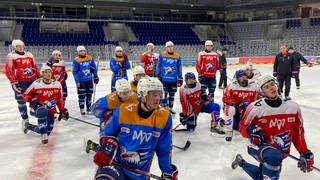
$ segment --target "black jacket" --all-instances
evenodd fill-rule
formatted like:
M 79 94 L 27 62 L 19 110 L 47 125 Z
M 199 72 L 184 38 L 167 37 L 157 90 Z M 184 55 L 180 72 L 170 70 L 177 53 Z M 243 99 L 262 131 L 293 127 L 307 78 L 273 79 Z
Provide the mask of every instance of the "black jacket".
M 219 69 L 221 70 L 225 70 L 227 67 L 227 63 L 225 54 L 221 55 L 219 57 Z
M 291 54 L 293 57 L 293 66 L 294 70 L 300 70 L 300 61 L 302 61 L 306 64 L 308 64 L 307 60 L 299 53 L 297 52 L 295 52 Z
M 282 55 L 282 53 L 280 53 L 276 56 L 273 68 L 273 72 L 277 72 L 278 75 L 291 75 L 292 71 L 294 70 L 293 67 L 293 56 L 289 54 L 288 54 L 285 56 Z

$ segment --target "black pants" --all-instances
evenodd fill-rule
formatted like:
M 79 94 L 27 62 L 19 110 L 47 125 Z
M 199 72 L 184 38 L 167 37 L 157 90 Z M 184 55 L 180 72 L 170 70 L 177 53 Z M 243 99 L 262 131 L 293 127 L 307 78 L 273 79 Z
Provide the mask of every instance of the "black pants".
M 227 86 L 227 77 L 226 70 L 225 69 L 221 69 L 220 72 L 220 78 L 218 86 L 221 87 L 222 87 L 222 84 L 225 89 Z
M 296 87 L 299 87 L 300 86 L 300 82 L 299 75 L 300 71 L 298 69 L 298 73 L 294 75 L 295 80 L 296 84 Z
M 283 86 L 285 83 L 285 96 L 289 96 L 290 92 L 291 80 L 291 74 L 281 74 L 277 77 L 279 84 L 279 89 L 282 94 L 283 92 Z

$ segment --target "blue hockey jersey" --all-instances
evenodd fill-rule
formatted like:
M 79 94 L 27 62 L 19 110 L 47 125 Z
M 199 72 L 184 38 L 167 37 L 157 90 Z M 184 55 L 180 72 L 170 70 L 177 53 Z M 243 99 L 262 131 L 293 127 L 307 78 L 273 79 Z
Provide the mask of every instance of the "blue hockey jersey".
M 114 136 L 118 137 L 118 149 L 115 160 L 123 164 L 126 164 L 134 168 L 149 172 L 154 153 L 156 153 L 158 158 L 159 166 L 162 172 L 170 174 L 172 173 L 172 162 L 171 158 L 172 154 L 172 135 L 171 131 L 172 127 L 172 118 L 170 112 L 164 108 L 160 107 L 151 114 L 146 120 L 138 115 L 138 103 L 130 104 L 125 103 L 115 110 L 110 120 L 104 130 L 102 137 L 107 136 Z M 124 173 L 131 178 L 145 180 L 145 176 L 138 174 L 126 169 L 123 169 Z
M 156 70 L 156 74 L 161 76 L 161 81 L 164 82 L 177 82 L 177 78 L 180 77 L 182 77 L 182 73 L 181 60 L 180 55 L 176 53 L 170 54 L 169 53 L 165 51 L 166 52 L 163 52 L 159 55 L 157 68 Z
M 115 56 L 111 58 L 110 63 L 110 69 L 111 69 L 113 73 L 112 78 L 112 82 L 114 82 L 118 80 L 123 78 L 127 80 L 128 80 L 127 72 L 128 71 L 126 70 L 131 68 L 129 60 L 126 58 L 122 57 L 120 58 Z
M 92 81 L 93 76 L 96 77 L 98 76 L 97 73 L 97 68 L 95 63 L 92 57 L 88 55 L 87 54 L 84 58 L 77 56 L 73 61 L 73 72 L 74 78 L 76 83 L 78 83 L 86 81 Z M 93 75 L 92 74 L 90 71 L 90 68 L 94 69 L 93 70 Z

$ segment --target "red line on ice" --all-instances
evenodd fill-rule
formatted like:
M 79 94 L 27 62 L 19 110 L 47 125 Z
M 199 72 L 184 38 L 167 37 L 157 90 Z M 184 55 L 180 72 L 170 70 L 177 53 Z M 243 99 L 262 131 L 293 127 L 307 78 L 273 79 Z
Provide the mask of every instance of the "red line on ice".
M 53 157 L 53 153 L 55 148 L 56 136 L 55 128 L 54 128 L 52 133 L 50 134 L 48 144 L 46 145 L 42 144 L 39 136 L 39 141 L 40 141 L 35 150 L 32 157 L 31 162 L 29 166 L 26 179 L 35 180 L 49 180 L 50 178 L 50 170 Z

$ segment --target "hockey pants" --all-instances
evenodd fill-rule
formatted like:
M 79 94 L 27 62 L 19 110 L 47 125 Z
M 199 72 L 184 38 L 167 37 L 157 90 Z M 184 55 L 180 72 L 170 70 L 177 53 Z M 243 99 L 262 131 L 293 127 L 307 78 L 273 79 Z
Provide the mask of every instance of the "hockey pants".
M 206 93 L 207 88 L 209 92 L 208 94 L 212 102 L 214 102 L 214 94 L 216 87 L 216 77 L 212 78 L 208 77 L 203 77 L 203 79 L 201 83 L 200 81 L 201 85 L 202 94 L 206 94 Z
M 78 89 L 77 87 L 78 99 L 80 109 L 84 109 L 85 103 L 88 110 L 91 106 L 91 102 L 93 90 L 93 82 L 91 81 L 83 81 L 85 82 L 80 82 L 80 86 Z
M 271 146 L 266 146 L 258 148 L 259 147 L 253 146 L 248 146 L 248 153 L 252 156 L 260 163 L 259 166 L 254 165 L 247 162 L 244 163 L 242 168 L 252 179 L 257 180 L 269 179 L 272 180 L 278 180 L 280 175 L 282 163 L 282 156 L 280 151 L 275 148 Z
M 161 106 L 165 107 L 169 107 L 170 109 L 173 108 L 174 102 L 174 98 L 175 94 L 177 91 L 177 83 L 175 82 L 163 82 L 164 94 L 163 99 L 161 99 Z M 169 99 L 168 97 L 169 94 Z
M 48 114 L 48 110 L 43 106 L 41 106 L 35 109 L 31 109 L 30 114 L 38 118 L 38 124 L 35 128 L 31 129 L 33 131 L 40 134 L 45 134 L 46 132 L 49 136 L 53 128 L 54 124 L 54 116 L 50 114 Z

